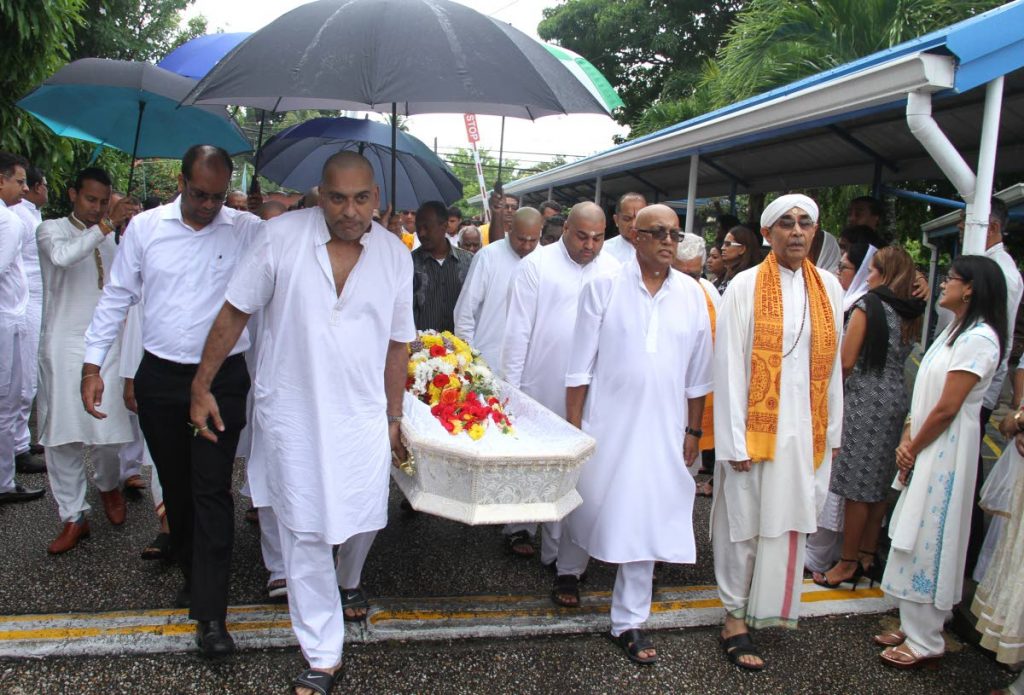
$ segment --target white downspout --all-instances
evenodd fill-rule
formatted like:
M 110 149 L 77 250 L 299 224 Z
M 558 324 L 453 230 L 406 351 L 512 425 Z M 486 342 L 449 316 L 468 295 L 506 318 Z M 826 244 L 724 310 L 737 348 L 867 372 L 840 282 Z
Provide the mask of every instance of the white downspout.
M 698 176 L 699 154 L 695 153 L 690 157 L 685 225 L 685 232 L 692 233 L 695 219 Z
M 932 116 L 931 94 L 923 92 L 908 92 L 906 115 L 909 130 L 918 140 L 954 186 L 967 204 L 963 253 L 983 253 L 985 249 L 996 147 L 998 143 L 998 129 L 1003 87 L 1003 77 L 998 77 L 987 84 L 981 139 L 981 151 L 979 157 L 979 172 L 976 176 L 955 147 L 944 134 Z
M 1001 75 L 986 85 L 986 90 L 974 201 L 967 205 L 965 217 L 965 232 L 963 253 L 982 254 L 986 251 L 993 181 L 1004 80 Z

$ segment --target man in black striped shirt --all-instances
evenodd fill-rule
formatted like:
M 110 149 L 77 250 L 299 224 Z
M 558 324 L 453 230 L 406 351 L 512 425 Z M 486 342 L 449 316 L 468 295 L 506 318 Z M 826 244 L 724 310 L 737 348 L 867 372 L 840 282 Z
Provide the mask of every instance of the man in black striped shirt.
M 416 232 L 421 245 L 411 253 L 415 271 L 413 288 L 414 296 L 413 308 L 416 330 L 454 331 L 454 309 L 473 257 L 470 253 L 452 245 L 447 238 L 448 209 L 439 201 L 427 201 L 416 212 Z

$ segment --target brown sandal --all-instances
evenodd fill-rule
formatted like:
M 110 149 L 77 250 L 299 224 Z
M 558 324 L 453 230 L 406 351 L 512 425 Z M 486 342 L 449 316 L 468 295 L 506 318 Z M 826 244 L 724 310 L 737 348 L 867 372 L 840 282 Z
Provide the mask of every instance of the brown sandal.
M 906 639 L 906 635 L 900 630 L 891 631 L 874 635 L 872 639 L 875 644 L 884 647 L 895 647 L 901 645 Z
M 917 655 L 911 647 L 905 644 L 895 647 L 889 647 L 880 654 L 880 658 L 885 665 L 904 670 L 912 670 L 924 668 L 934 669 L 940 667 L 943 654 L 924 656 Z

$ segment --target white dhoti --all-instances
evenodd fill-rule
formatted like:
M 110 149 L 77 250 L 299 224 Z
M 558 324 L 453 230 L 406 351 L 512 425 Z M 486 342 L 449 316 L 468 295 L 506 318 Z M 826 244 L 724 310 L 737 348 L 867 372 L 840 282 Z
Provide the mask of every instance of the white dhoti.
M 649 617 L 651 608 L 654 570 L 655 563 L 651 561 L 638 561 L 619 564 L 613 589 L 610 615 L 612 627 L 611 634 L 616 637 L 631 629 L 640 629 Z M 557 557 L 557 574 L 580 577 L 586 569 L 589 559 L 587 551 L 579 547 L 566 536 L 559 545 Z
M 752 629 L 777 626 L 793 628 L 797 626 L 802 586 L 806 534 L 791 530 L 778 537 L 755 537 L 738 541 L 731 540 L 730 535 L 728 503 L 724 494 L 720 494 L 723 462 L 717 462 L 716 468 L 715 496 L 712 515 L 712 542 L 715 573 L 720 597 L 729 617 L 743 619 Z
M 58 505 L 58 511 L 62 522 L 74 522 L 84 513 L 92 509 L 86 500 L 87 485 L 85 459 L 87 451 L 95 469 L 94 483 L 102 493 L 117 489 L 120 479 L 120 462 L 117 455 L 121 445 L 88 445 L 77 443 L 57 446 L 47 446 L 44 454 L 47 466 L 47 473 L 53 495 Z
M 288 588 L 288 605 L 292 626 L 304 656 L 312 669 L 332 669 L 341 663 L 345 628 L 339 582 L 356 581 L 352 588 L 358 586 L 363 565 L 376 532 L 361 533 L 352 537 L 339 547 L 337 567 L 332 556 L 332 546 L 318 534 L 292 531 L 279 522 L 278 526 Z
M 15 453 L 20 454 L 29 451 L 31 442 L 31 434 L 29 428 L 29 420 L 37 389 L 38 362 L 37 358 L 39 341 L 42 304 L 41 297 L 30 292 L 30 299 L 26 312 L 26 331 L 22 338 L 20 350 L 20 368 L 23 372 L 20 393 L 20 411 L 16 428 Z
M 562 530 L 561 521 L 547 522 L 539 524 L 541 536 L 541 562 L 546 566 L 557 560 Z M 538 524 L 534 523 L 519 523 L 517 524 L 507 524 L 503 529 L 503 533 L 506 537 L 524 530 L 532 537 L 536 536 Z
M 0 492 L 9 492 L 15 490 L 15 469 L 14 458 L 16 454 L 19 435 L 19 426 L 22 409 L 22 395 L 25 374 L 22 365 L 23 342 L 25 338 L 23 325 L 6 326 L 0 324 Z

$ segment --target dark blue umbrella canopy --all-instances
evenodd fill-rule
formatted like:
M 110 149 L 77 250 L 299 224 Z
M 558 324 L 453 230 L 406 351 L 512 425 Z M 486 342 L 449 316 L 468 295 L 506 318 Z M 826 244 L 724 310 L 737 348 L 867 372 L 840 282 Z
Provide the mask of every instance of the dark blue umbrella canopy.
M 181 45 L 156 64 L 157 66 L 195 80 L 199 80 L 208 73 L 213 66 L 239 43 L 250 35 L 250 31 L 236 33 L 222 33 L 199 36 Z
M 261 175 L 287 188 L 304 191 L 320 183 L 322 167 L 330 156 L 341 150 L 361 152 L 373 165 L 375 180 L 380 189 L 382 201 L 391 199 L 390 171 L 392 130 L 389 124 L 363 119 L 339 118 L 315 118 L 282 131 L 266 142 L 259 152 L 256 165 Z M 462 197 L 462 185 L 445 163 L 417 138 L 400 131 L 397 135 L 397 162 L 395 182 L 395 204 L 398 209 L 416 209 L 422 202 L 439 199 L 449 205 Z
M 202 79 L 184 103 L 227 104 L 250 106 L 276 112 L 300 109 L 337 109 L 391 111 L 394 103 L 398 113 L 476 113 L 528 118 L 570 113 L 608 113 L 603 105 L 545 46 L 517 29 L 450 0 L 318 0 L 288 12 L 242 41 Z

